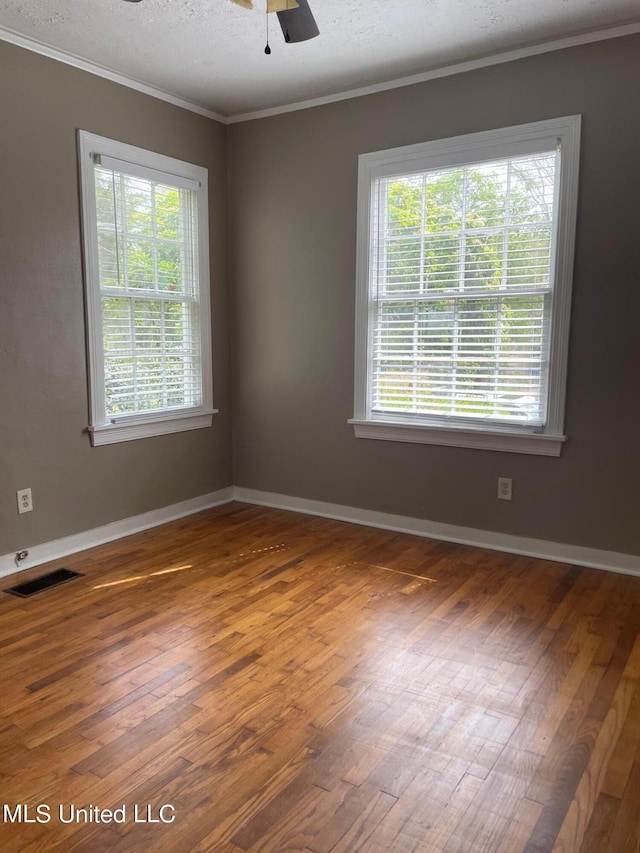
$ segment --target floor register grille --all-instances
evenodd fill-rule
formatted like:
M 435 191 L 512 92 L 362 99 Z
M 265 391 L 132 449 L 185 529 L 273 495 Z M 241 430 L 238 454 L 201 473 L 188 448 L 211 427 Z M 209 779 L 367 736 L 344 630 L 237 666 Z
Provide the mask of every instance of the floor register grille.
M 27 598 L 51 588 L 58 586 L 83 575 L 68 569 L 61 568 L 31 580 L 3 590 L 5 592 L 12 595 L 23 598 Z

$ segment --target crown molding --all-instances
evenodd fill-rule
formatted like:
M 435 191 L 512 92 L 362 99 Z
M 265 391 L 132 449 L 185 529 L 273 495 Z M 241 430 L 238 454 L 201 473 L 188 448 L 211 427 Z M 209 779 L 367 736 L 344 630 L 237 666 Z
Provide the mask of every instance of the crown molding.
M 563 49 L 640 33 L 640 21 L 627 24 L 562 38 L 485 56 L 451 65 L 443 66 L 416 74 L 316 98 L 229 116 L 225 119 L 226 125 L 269 117 L 295 111 L 301 110 L 417 84 L 440 78 L 463 73 Z
M 539 43 L 454 64 L 440 67 L 412 75 L 315 98 L 232 115 L 219 113 L 204 105 L 194 102 L 130 77 L 7 28 L 0 26 L 0 41 L 4 41 L 111 81 L 179 107 L 227 125 L 269 117 L 413 85 L 563 49 L 640 33 L 640 20 L 626 24 Z
M 222 123 L 227 124 L 227 117 L 214 111 L 208 107 L 178 96 L 95 63 L 4 27 L 0 26 L 0 40 L 16 45 L 30 51 L 111 81 L 168 103 Z

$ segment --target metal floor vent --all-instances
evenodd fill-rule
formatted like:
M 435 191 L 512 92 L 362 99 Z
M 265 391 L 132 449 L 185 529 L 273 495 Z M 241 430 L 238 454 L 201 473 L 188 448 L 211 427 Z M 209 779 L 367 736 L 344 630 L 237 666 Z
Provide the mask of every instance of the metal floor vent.
M 64 583 L 78 577 L 83 577 L 81 573 L 62 568 L 51 572 L 34 579 L 3 590 L 5 592 L 23 598 L 28 598 L 38 593 Z

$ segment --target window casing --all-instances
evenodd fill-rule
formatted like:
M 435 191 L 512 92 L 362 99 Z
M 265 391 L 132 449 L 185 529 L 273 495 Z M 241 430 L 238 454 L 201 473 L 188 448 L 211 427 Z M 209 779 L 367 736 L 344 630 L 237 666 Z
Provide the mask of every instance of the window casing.
M 577 198 L 580 116 L 575 116 L 361 155 L 359 167 L 357 280 L 354 431 L 358 437 L 485 448 L 557 456 L 562 448 L 570 302 Z
M 91 415 L 89 429 L 93 445 L 104 444 L 210 426 L 215 411 L 212 406 L 208 242 L 207 169 L 80 131 L 79 148 L 82 200 Z

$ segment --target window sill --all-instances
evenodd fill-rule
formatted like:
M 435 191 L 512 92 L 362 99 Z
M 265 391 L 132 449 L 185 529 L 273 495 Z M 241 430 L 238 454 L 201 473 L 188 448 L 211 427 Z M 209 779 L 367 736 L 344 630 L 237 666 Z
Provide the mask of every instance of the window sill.
M 517 453 L 559 457 L 567 436 L 542 434 L 511 430 L 484 429 L 411 424 L 403 422 L 363 420 L 354 418 L 347 421 L 354 426 L 355 437 L 382 440 L 481 449 Z
M 188 413 L 182 412 L 171 415 L 159 415 L 152 417 L 124 420 L 117 423 L 111 423 L 92 426 L 88 428 L 93 446 L 97 446 L 180 432 L 209 427 L 213 424 L 213 414 L 217 413 L 218 409 L 211 409 Z

